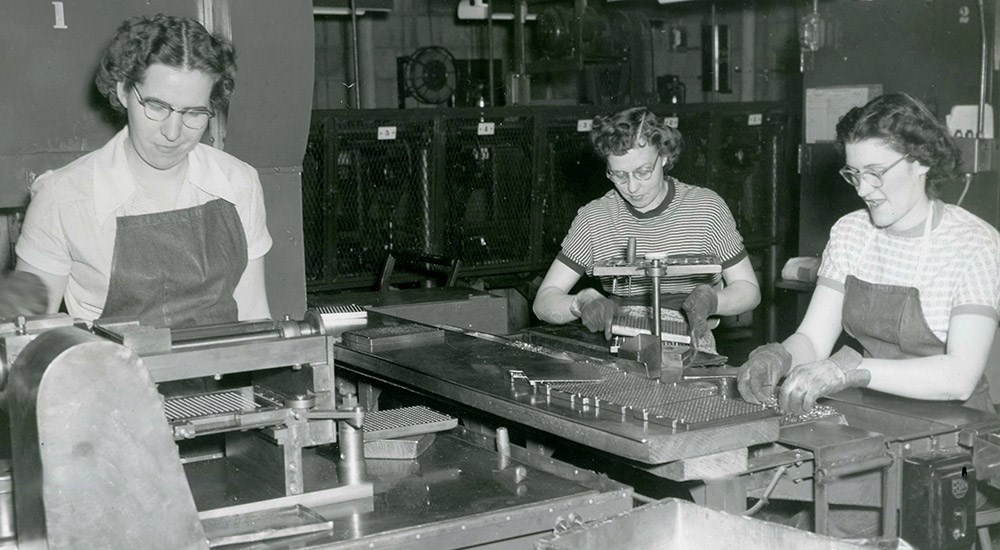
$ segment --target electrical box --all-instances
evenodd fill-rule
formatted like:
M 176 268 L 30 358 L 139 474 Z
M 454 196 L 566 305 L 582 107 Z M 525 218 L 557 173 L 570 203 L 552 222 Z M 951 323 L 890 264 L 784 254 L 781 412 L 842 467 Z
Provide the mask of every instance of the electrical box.
M 906 458 L 903 467 L 900 531 L 901 537 L 916 548 L 931 548 L 942 550 L 971 549 L 976 538 L 976 477 L 971 455 L 964 452 L 947 451 L 927 453 Z

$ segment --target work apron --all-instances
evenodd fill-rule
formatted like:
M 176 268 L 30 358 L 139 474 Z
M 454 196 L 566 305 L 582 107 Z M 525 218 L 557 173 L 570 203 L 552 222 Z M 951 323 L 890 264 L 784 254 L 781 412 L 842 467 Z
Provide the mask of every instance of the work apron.
M 904 286 L 870 283 L 848 274 L 845 283 L 845 293 L 842 316 L 844 330 L 861 344 L 865 356 L 880 359 L 904 359 L 942 355 L 946 352 L 946 344 L 931 331 L 923 314 L 919 292 L 915 286 Z M 970 398 L 962 404 L 969 407 L 994 413 L 986 380 L 983 376 Z M 923 276 L 923 265 L 929 252 L 929 236 L 933 223 L 933 202 L 927 218 L 921 246 L 920 258 L 914 284 Z M 875 236 L 872 236 L 862 251 L 860 262 Z
M 243 228 L 235 207 L 225 200 L 216 199 L 199 206 L 158 213 L 118 217 L 108 293 L 101 319 L 136 320 L 146 326 L 179 328 L 238 321 L 238 311 L 233 292 L 247 266 L 247 243 Z
M 946 344 L 931 331 L 922 310 L 919 289 L 914 286 L 907 286 L 870 283 L 849 274 L 845 281 L 845 294 L 842 313 L 843 329 L 861 344 L 865 356 L 880 359 L 905 359 L 941 355 L 946 352 Z M 873 537 L 880 531 L 879 511 L 859 506 L 831 506 L 829 529 L 832 536 L 843 538 Z M 973 394 L 963 405 L 972 408 L 994 413 L 986 381 L 982 377 Z M 923 266 L 929 251 L 929 236 L 933 223 L 933 207 L 927 217 L 914 284 L 918 283 L 923 275 Z M 850 486 L 842 491 L 863 493 L 878 484 L 877 474 L 867 473 L 847 481 Z M 860 262 L 875 237 L 871 237 L 862 251 Z

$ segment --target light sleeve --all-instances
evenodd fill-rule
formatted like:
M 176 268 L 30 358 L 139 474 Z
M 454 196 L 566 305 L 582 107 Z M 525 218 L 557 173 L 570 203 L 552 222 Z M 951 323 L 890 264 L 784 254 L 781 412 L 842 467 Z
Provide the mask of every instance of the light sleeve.
M 72 263 L 67 236 L 62 222 L 58 187 L 52 172 L 47 172 L 36 179 L 31 188 L 31 197 L 15 249 L 17 256 L 38 269 L 56 276 L 66 276 L 70 274 Z
M 251 168 L 251 182 L 249 200 L 247 207 L 248 214 L 245 227 L 248 247 L 248 261 L 264 256 L 272 246 L 272 240 L 266 225 L 266 211 L 264 202 L 262 185 L 258 173 L 255 169 Z

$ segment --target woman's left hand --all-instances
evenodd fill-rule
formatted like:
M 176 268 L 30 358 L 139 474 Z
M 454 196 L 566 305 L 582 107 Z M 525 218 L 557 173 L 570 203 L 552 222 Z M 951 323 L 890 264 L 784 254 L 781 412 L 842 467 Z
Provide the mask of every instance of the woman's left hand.
M 852 387 L 866 387 L 871 378 L 868 370 L 858 369 L 863 357 L 852 348 L 845 346 L 829 357 L 829 358 L 795 367 L 786 378 L 779 396 L 779 409 L 787 414 L 803 415 L 812 410 L 818 398 Z
M 714 289 L 710 285 L 702 284 L 695 287 L 682 304 L 682 308 L 687 316 L 688 322 L 694 335 L 699 338 L 705 336 L 709 330 L 708 323 L 708 318 L 718 310 L 718 297 Z

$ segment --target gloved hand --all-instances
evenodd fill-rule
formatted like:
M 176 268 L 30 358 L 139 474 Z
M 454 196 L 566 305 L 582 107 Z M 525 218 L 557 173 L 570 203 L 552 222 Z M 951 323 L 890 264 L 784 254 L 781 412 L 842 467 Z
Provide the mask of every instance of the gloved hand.
M 22 271 L 13 271 L 0 276 L 0 319 L 14 318 L 19 315 L 35 315 L 43 313 L 47 310 L 48 296 L 47 288 L 40 278 L 35 274 Z
M 611 300 L 593 289 L 585 289 L 576 295 L 570 311 L 579 317 L 585 326 L 592 332 L 604 331 L 606 339 L 610 339 L 611 333 L 612 320 L 616 309 L 616 304 Z
M 708 317 L 716 312 L 718 307 L 718 298 L 714 289 L 709 284 L 702 284 L 695 287 L 682 304 L 682 308 L 686 314 L 689 325 L 692 331 L 697 338 L 705 336 L 709 330 L 708 325 Z
M 758 347 L 751 352 L 747 361 L 739 369 L 737 379 L 737 385 L 740 395 L 748 402 L 756 404 L 764 403 L 773 398 L 777 384 L 784 375 L 791 369 L 792 357 L 786 348 L 779 343 L 769 343 Z
M 829 358 L 796 367 L 787 377 L 779 396 L 779 409 L 786 413 L 801 415 L 810 412 L 818 398 L 852 387 L 866 387 L 870 381 L 870 371 L 858 368 L 863 358 L 855 349 L 845 346 L 829 357 Z

